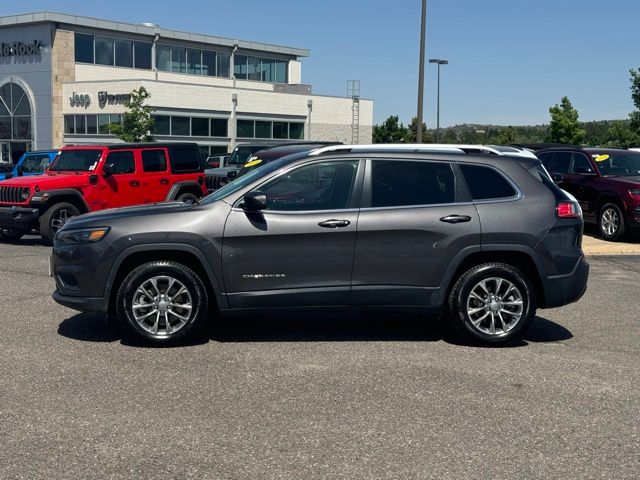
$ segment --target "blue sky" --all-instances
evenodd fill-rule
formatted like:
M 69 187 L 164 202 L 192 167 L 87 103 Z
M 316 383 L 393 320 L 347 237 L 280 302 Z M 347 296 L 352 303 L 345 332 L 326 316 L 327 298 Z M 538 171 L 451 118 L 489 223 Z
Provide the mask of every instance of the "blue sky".
M 583 120 L 626 118 L 633 107 L 630 97 L 628 69 L 640 66 L 640 49 L 637 43 L 640 1 L 626 0 L 428 0 L 427 57 L 447 58 L 451 63 L 442 68 L 441 124 L 445 126 L 461 123 L 535 124 L 548 122 L 548 107 L 568 95 Z M 421 0 L 344 0 L 294 1 L 235 0 L 127 2 L 120 0 L 101 2 L 59 0 L 52 2 L 23 0 L 0 3 L 0 15 L 47 10 L 133 22 L 153 22 L 169 28 L 311 49 L 311 56 L 303 60 L 303 82 L 312 84 L 314 94 L 345 95 L 347 79 L 360 79 L 362 96 L 375 100 L 375 123 L 395 114 L 406 124 L 416 112 L 418 45 Z M 436 65 L 427 65 L 425 95 L 425 118 L 429 128 L 435 127 Z

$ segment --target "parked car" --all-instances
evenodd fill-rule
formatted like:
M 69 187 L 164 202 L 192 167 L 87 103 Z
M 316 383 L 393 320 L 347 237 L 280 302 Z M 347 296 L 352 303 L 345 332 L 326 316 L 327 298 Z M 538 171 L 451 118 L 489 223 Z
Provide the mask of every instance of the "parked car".
M 266 141 L 260 142 L 241 144 L 235 147 L 228 160 L 225 161 L 223 166 L 218 168 L 208 168 L 205 170 L 206 180 L 206 184 L 209 192 L 214 191 L 229 182 L 229 172 L 236 172 L 240 170 L 243 165 L 247 162 L 248 158 L 256 152 L 263 149 L 278 145 L 278 143 Z
M 45 175 L 34 177 L 17 177 L 0 182 L 0 232 L 3 239 L 15 241 L 33 229 L 38 230 L 46 243 L 52 244 L 56 232 L 71 218 L 84 213 L 111 208 L 170 200 L 193 201 L 207 193 L 204 181 L 203 166 L 197 145 L 180 143 L 150 143 L 63 147 Z
M 640 226 L 640 153 L 621 149 L 582 148 L 577 147 L 557 147 L 536 152 L 538 156 L 555 179 L 559 186 L 577 198 L 584 213 L 585 222 L 597 224 L 600 235 L 606 240 L 615 241 L 622 239 L 625 233 Z
M 341 142 L 306 142 L 308 143 L 284 145 L 272 147 L 255 152 L 240 169 L 235 176 L 231 175 L 232 178 L 238 178 L 262 166 L 285 156 L 302 152 L 308 152 L 315 149 L 331 145 L 341 145 Z
M 581 249 L 583 222 L 579 205 L 552 182 L 538 159 L 490 154 L 468 154 L 462 150 L 391 145 L 367 147 L 338 145 L 282 157 L 237 179 L 195 204 L 171 203 L 83 215 L 66 223 L 55 238 L 50 267 L 57 287 L 52 297 L 60 304 L 83 311 L 114 313 L 129 333 L 154 344 L 168 344 L 196 335 L 215 311 L 279 309 L 293 307 L 386 307 L 445 313 L 460 334 L 476 343 L 501 344 L 517 339 L 539 308 L 553 308 L 578 300 L 585 292 L 589 268 Z
M 39 175 L 43 174 L 46 169 L 58 153 L 58 150 L 44 150 L 40 151 L 33 151 L 24 153 L 17 163 L 10 172 L 4 173 L 0 173 L 0 181 L 14 177 Z
M 227 153 L 222 155 L 212 155 L 208 157 L 205 162 L 205 167 L 208 169 L 213 169 L 223 167 L 230 157 L 231 153 Z

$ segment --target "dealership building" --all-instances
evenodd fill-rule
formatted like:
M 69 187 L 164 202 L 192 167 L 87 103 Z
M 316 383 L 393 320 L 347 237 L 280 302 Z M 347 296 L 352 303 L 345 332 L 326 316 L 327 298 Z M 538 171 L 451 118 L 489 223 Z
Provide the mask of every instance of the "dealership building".
M 373 101 L 360 98 L 357 85 L 344 97 L 311 94 L 311 85 L 302 83 L 302 58 L 309 56 L 309 50 L 171 30 L 152 24 L 135 24 L 49 12 L 0 17 L 0 160 L 15 162 L 24 151 L 54 148 L 70 144 L 113 143 L 118 141 L 108 130 L 108 124 L 122 121 L 125 105 L 134 89 L 143 87 L 151 94 L 147 104 L 154 108 L 154 137 L 160 141 L 190 141 L 199 143 L 204 154 L 225 153 L 239 143 L 270 140 L 277 142 L 308 140 L 338 141 L 348 143 L 370 143 L 372 138 Z

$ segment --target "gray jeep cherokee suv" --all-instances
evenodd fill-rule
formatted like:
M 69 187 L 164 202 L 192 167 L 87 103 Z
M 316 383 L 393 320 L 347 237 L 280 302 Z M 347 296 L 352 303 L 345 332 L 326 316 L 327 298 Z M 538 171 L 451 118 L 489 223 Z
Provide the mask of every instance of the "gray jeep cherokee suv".
M 486 344 L 501 344 L 516 339 L 538 309 L 556 307 L 579 300 L 586 288 L 589 268 L 581 249 L 583 222 L 579 205 L 553 183 L 538 159 L 424 147 L 334 146 L 284 157 L 251 172 L 196 203 L 168 203 L 89 213 L 70 220 L 56 235 L 51 263 L 57 289 L 53 296 L 58 303 L 82 311 L 115 313 L 128 331 L 152 343 L 166 344 L 196 335 L 215 311 L 298 307 L 416 307 L 427 313 L 443 312 L 463 338 Z

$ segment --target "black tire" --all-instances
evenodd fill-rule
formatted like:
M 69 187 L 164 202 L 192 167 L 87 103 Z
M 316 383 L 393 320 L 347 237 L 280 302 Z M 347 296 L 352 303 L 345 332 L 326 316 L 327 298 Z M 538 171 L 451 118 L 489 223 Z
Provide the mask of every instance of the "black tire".
M 27 232 L 23 230 L 12 229 L 2 228 L 0 231 L 0 241 L 11 242 L 16 242 L 20 240 Z
M 521 271 L 509 265 L 500 263 L 487 263 L 473 267 L 459 277 L 450 293 L 447 305 L 451 323 L 457 333 L 471 343 L 486 345 L 502 345 L 509 344 L 518 339 L 522 331 L 535 316 L 537 305 L 535 292 L 529 280 Z M 471 293 L 477 288 L 482 290 L 480 283 L 484 281 L 488 281 L 485 285 L 488 290 L 486 297 L 481 302 Z M 497 289 L 496 299 L 487 301 L 492 289 Z M 521 300 L 521 312 L 518 321 L 515 314 L 520 309 L 520 305 L 513 305 Z M 509 282 L 516 290 L 506 291 Z M 478 315 L 472 319 L 468 311 L 480 310 L 471 315 Z M 495 326 L 491 334 L 491 322 Z M 489 316 L 478 322 L 485 314 Z M 500 285 L 495 279 L 501 279 Z
M 183 193 L 177 197 L 177 201 L 188 203 L 193 203 L 197 201 L 198 200 L 198 196 L 193 193 L 189 192 L 185 193 Z
M 604 205 L 603 205 L 598 214 L 598 229 L 602 238 L 609 241 L 617 241 L 622 240 L 625 234 L 626 228 L 624 217 L 620 207 L 614 203 L 609 203 Z
M 40 218 L 39 221 L 39 231 L 46 245 L 52 245 L 56 232 L 71 218 L 77 216 L 81 213 L 77 207 L 72 204 L 64 202 L 53 204 Z
M 197 337 L 201 333 L 207 317 L 207 291 L 198 274 L 182 264 L 169 261 L 154 261 L 142 265 L 130 272 L 119 287 L 116 302 L 116 311 L 119 322 L 132 336 L 146 343 L 156 345 L 174 345 Z M 150 295 L 159 294 L 155 299 L 140 292 L 141 287 L 145 288 Z M 148 288 L 144 285 L 152 285 L 155 278 L 158 291 L 152 291 L 154 287 Z M 186 288 L 187 293 L 179 294 L 180 284 Z M 179 305 L 192 305 L 189 310 L 179 307 Z M 139 317 L 137 321 L 133 307 L 134 303 L 138 306 L 135 311 Z M 175 280 L 174 286 L 170 286 L 171 279 Z M 157 277 L 169 277 L 169 279 L 157 279 Z M 178 316 L 188 319 L 183 321 Z M 142 307 L 138 305 L 150 305 Z M 141 318 L 148 314 L 147 318 Z

